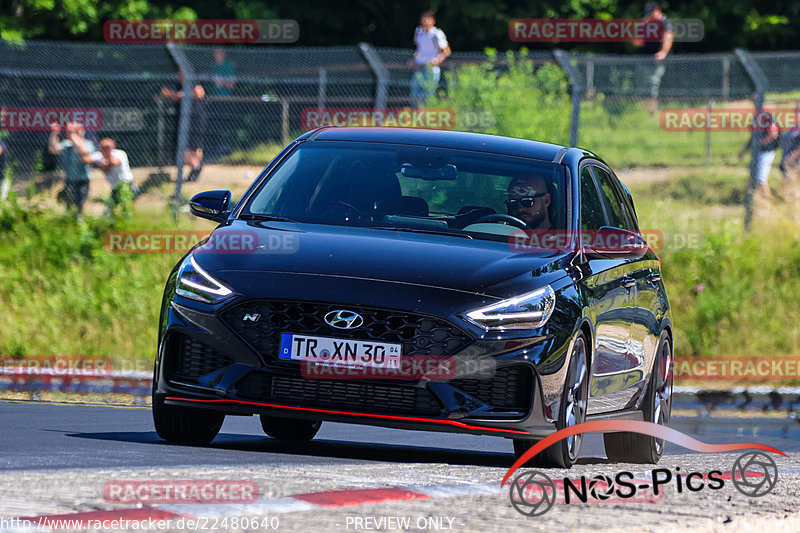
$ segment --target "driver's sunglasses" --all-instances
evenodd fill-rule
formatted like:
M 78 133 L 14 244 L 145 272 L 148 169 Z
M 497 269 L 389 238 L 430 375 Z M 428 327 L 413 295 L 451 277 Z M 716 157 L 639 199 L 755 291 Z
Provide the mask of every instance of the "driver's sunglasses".
M 533 206 L 535 202 L 535 200 L 544 196 L 549 193 L 545 192 L 543 193 L 536 194 L 531 197 L 525 197 L 518 199 L 511 199 L 505 200 L 505 204 L 509 210 L 517 210 L 520 206 L 523 208 L 529 208 Z

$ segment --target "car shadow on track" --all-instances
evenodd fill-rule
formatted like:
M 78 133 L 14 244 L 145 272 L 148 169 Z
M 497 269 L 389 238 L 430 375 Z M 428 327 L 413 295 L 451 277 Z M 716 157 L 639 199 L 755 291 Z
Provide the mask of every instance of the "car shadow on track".
M 372 461 L 402 463 L 441 463 L 457 465 L 500 467 L 508 468 L 515 462 L 513 453 L 467 450 L 403 444 L 405 445 L 378 443 L 350 442 L 331 439 L 318 439 L 308 442 L 295 442 L 283 441 L 268 437 L 222 433 L 211 444 L 199 446 L 189 446 L 165 442 L 159 438 L 155 432 L 109 432 L 107 433 L 73 433 L 66 436 L 79 438 L 147 444 L 175 449 L 190 448 L 202 454 L 204 449 L 210 455 L 216 455 L 217 451 L 227 450 L 243 453 L 263 453 Z M 583 457 L 578 460 L 578 464 L 608 464 L 608 459 L 595 457 Z

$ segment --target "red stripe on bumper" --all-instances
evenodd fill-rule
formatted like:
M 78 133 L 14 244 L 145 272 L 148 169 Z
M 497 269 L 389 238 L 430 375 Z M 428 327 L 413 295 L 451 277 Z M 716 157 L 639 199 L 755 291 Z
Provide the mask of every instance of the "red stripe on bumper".
M 240 404 L 300 411 L 363 417 L 390 420 L 417 422 L 435 423 L 454 426 L 465 429 L 492 432 L 509 433 L 525 435 L 529 435 L 527 431 L 507 429 L 475 426 L 452 420 L 447 420 L 389 415 L 339 411 L 323 409 L 301 407 L 228 399 L 213 399 L 213 400 L 172 397 L 166 397 L 166 400 L 171 400 L 192 402 L 199 403 L 227 403 Z

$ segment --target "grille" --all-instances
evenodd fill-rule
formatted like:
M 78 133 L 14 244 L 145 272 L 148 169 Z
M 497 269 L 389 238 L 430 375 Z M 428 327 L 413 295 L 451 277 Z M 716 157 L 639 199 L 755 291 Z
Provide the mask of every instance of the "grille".
M 526 411 L 530 408 L 532 375 L 530 369 L 524 365 L 514 365 L 498 368 L 491 379 L 458 379 L 447 382 L 469 395 L 497 409 L 504 409 Z
M 453 355 L 472 343 L 472 338 L 453 324 L 438 318 L 383 309 L 315 303 L 278 301 L 249 301 L 233 307 L 222 314 L 222 319 L 247 342 L 266 358 L 277 358 L 281 333 L 293 333 L 393 343 L 402 343 L 402 355 Z M 337 309 L 345 309 L 358 312 L 364 319 L 364 325 L 352 330 L 344 330 L 333 328 L 323 321 L 327 313 Z M 243 316 L 260 314 L 258 322 L 244 321 Z
M 191 337 L 184 335 L 180 335 L 178 341 L 178 349 L 177 365 L 173 376 L 195 379 L 225 367 L 234 363 L 233 360 L 206 344 Z
M 344 380 L 327 380 L 307 379 L 299 377 L 276 376 L 255 372 L 248 375 L 241 383 L 238 390 L 238 396 L 265 401 L 277 401 L 283 404 L 334 409 L 354 409 L 366 412 L 396 414 L 438 415 L 442 411 L 439 403 L 427 389 L 352 382 Z

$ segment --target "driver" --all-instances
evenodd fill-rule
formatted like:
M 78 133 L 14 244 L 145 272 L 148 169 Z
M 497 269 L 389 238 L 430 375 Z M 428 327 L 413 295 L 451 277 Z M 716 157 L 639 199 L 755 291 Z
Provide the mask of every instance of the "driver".
M 544 179 L 538 176 L 516 177 L 508 185 L 508 198 L 505 202 L 509 214 L 525 222 L 528 227 L 535 230 L 547 230 L 552 228 L 549 213 L 549 207 L 551 203 L 551 196 L 547 189 Z

